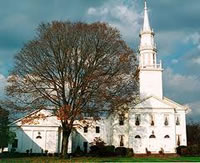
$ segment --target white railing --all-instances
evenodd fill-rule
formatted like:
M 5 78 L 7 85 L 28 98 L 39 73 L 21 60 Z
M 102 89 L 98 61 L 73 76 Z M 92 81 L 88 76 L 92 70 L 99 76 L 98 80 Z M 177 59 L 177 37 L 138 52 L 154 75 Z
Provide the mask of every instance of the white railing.
M 143 31 L 143 29 L 140 30 L 140 35 L 145 34 L 150 34 L 154 35 L 154 30 L 152 28 L 151 31 Z
M 140 46 L 138 47 L 140 51 L 143 50 L 150 50 L 148 49 L 152 50 L 156 50 L 157 48 L 156 49 L 156 44 L 152 45 L 146 45 Z
M 148 68 L 155 69 L 162 69 L 162 64 L 161 59 L 159 64 L 155 64 L 147 65 L 146 64 L 144 65 L 140 64 L 140 68 L 144 68 L 143 69 L 147 68 L 148 70 Z

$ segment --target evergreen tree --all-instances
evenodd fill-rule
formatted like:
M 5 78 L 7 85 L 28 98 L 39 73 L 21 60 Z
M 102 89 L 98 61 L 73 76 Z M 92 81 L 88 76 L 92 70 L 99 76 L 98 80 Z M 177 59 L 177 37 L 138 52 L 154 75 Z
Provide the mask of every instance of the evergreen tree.
M 0 107 L 0 139 L 1 139 L 0 143 L 0 147 L 2 150 L 3 152 L 3 148 L 6 147 L 7 147 L 8 143 L 9 134 L 8 130 L 9 132 L 8 126 L 8 122 L 9 122 L 8 118 L 9 112 L 4 109 Z

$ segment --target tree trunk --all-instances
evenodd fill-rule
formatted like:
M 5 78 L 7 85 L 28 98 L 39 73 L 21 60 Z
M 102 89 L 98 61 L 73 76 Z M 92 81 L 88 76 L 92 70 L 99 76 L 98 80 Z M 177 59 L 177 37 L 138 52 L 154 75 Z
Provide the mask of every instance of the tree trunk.
M 69 154 L 68 156 L 68 151 L 69 137 L 71 133 L 71 131 L 66 129 L 67 128 L 63 128 L 62 143 L 61 157 L 66 158 L 68 158 Z

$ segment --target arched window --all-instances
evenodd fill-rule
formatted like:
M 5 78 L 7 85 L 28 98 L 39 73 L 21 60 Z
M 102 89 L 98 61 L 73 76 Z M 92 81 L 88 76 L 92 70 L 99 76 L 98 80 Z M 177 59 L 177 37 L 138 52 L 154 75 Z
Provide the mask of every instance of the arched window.
M 156 138 L 156 136 L 154 135 L 150 135 L 149 138 Z
M 169 135 L 165 135 L 164 138 L 170 138 L 170 136 Z
M 141 138 L 140 135 L 136 135 L 135 138 L 139 138 L 140 139 Z
M 41 134 L 42 133 L 38 132 L 38 137 L 37 135 L 36 139 L 42 139 Z
M 152 131 L 152 135 L 149 136 L 149 138 L 156 138 L 155 134 L 154 136 L 154 131 Z

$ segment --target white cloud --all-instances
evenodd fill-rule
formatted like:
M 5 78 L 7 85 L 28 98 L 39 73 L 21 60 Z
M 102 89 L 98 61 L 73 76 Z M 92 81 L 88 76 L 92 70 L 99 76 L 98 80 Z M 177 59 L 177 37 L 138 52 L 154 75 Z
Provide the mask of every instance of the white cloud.
M 157 45 L 158 50 L 158 54 L 162 56 L 166 56 L 175 55 L 173 54 L 177 46 L 177 44 L 181 43 L 183 42 L 180 40 L 184 40 L 185 36 L 185 33 L 182 31 L 161 31 L 159 32 L 155 32 L 156 34 L 155 36 L 156 42 L 158 46 Z
M 186 43 L 192 41 L 192 42 L 194 45 L 198 45 L 199 47 L 200 43 L 200 33 L 198 32 L 194 32 L 196 33 L 191 34 L 187 37 L 186 37 L 185 41 Z
M 196 33 L 193 33 L 186 37 L 185 42 L 185 43 L 189 44 L 188 43 L 192 44 L 191 43 L 196 47 L 192 47 L 194 48 L 190 51 L 191 55 L 190 60 L 188 62 L 192 63 L 190 64 L 195 64 L 200 65 L 200 56 L 199 58 L 200 50 L 200 33 L 198 32 L 194 32 Z
M 97 13 L 95 8 L 92 7 L 88 9 L 87 13 L 90 15 L 95 15 Z
M 164 71 L 164 82 L 165 94 L 173 100 L 177 101 L 179 103 L 189 106 L 189 108 L 192 110 L 188 113 L 187 118 L 196 121 L 199 119 L 200 115 L 200 101 L 197 99 L 199 99 L 200 89 L 200 83 L 198 79 L 198 76 L 192 75 L 185 75 L 173 72 L 172 69 L 168 68 Z
M 175 64 L 179 62 L 177 59 L 172 59 L 172 63 Z
M 184 75 L 176 73 L 175 73 L 171 70 L 173 69 L 167 68 L 164 73 L 164 80 L 167 87 L 168 88 L 174 91 L 175 93 L 180 94 L 178 93 L 183 93 L 184 96 L 188 95 L 188 93 L 193 93 L 191 92 L 199 91 L 200 93 L 200 84 L 199 80 L 197 80 L 198 77 L 194 75 Z
M 131 0 L 113 0 L 109 1 L 106 1 L 101 7 L 93 8 L 93 7 L 88 9 L 87 14 L 88 17 L 97 20 L 108 22 L 110 25 L 119 29 L 122 34 L 123 38 L 130 42 L 136 39 L 137 38 L 138 39 L 139 30 L 141 27 L 142 14 L 138 11 L 137 4 L 135 0 L 129 1 Z
M 196 101 L 192 103 L 189 103 L 188 106 L 189 106 L 191 110 L 188 114 L 188 119 L 192 119 L 194 121 L 199 121 L 200 113 L 200 101 Z
M 192 60 L 191 61 L 196 64 L 199 64 L 200 66 L 200 57 L 195 57 L 197 58 L 192 58 Z

